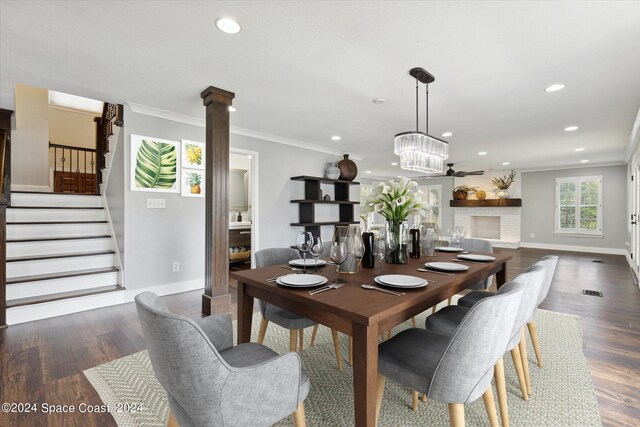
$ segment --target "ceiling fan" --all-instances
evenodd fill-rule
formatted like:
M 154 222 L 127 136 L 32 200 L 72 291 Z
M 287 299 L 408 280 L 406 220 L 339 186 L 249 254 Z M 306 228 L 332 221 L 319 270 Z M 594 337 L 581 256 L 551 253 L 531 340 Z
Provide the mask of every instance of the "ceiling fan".
M 454 163 L 448 163 L 447 165 L 449 169 L 443 174 L 433 175 L 426 175 L 414 177 L 415 178 L 430 178 L 450 176 L 453 177 L 465 177 L 469 175 L 483 175 L 484 171 L 481 170 L 477 171 L 454 171 L 453 169 Z

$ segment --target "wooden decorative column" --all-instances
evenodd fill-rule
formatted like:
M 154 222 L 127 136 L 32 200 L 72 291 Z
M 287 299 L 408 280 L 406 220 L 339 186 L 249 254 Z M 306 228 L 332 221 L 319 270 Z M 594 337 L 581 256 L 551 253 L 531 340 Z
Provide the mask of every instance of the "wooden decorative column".
M 0 270 L 0 328 L 6 327 L 6 208 L 10 205 L 11 169 L 11 117 L 14 111 L 0 109 Z
M 211 86 L 204 90 L 201 94 L 206 111 L 206 150 L 205 205 L 206 209 L 205 218 L 205 289 L 202 299 L 202 312 L 206 315 L 213 313 L 230 313 L 231 303 L 229 289 L 229 244 L 228 229 L 229 225 L 228 208 L 229 143 L 229 109 L 236 94 Z

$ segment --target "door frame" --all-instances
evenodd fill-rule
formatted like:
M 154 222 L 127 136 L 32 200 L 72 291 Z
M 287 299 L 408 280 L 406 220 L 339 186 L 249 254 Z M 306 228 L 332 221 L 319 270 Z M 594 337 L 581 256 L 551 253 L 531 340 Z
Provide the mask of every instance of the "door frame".
M 259 182 L 258 178 L 259 174 L 259 152 L 234 147 L 230 147 L 228 152 L 236 154 L 251 156 L 251 164 L 250 195 L 249 199 L 251 223 L 251 267 L 255 269 L 255 252 L 259 250 Z

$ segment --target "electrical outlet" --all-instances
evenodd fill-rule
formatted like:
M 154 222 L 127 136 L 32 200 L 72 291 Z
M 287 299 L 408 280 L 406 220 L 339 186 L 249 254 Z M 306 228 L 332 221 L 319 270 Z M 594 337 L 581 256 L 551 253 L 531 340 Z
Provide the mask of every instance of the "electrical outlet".
M 178 272 L 180 269 L 180 263 L 176 261 L 177 262 L 173 262 L 173 272 Z
M 533 233 L 531 233 L 530 236 L 530 238 L 535 238 L 535 234 Z
M 165 209 L 166 207 L 166 199 L 154 199 L 148 198 L 147 201 L 147 208 L 150 209 Z

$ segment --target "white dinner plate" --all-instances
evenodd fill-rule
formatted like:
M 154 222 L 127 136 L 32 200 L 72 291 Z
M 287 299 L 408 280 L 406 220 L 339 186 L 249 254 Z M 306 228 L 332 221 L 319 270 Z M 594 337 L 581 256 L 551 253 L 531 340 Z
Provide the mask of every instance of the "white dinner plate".
M 296 259 L 289 261 L 289 265 L 300 267 L 304 267 L 306 262 L 306 267 L 312 267 L 315 265 L 319 266 L 323 266 L 327 264 L 327 261 L 320 259 L 317 260 L 317 264 L 314 264 L 314 259 Z
M 309 274 L 290 274 L 279 277 L 275 282 L 283 286 L 296 287 L 311 287 L 320 285 L 326 283 L 328 280 L 324 277 L 319 275 Z
M 487 262 L 494 261 L 496 258 L 492 256 L 477 254 L 461 254 L 456 257 L 465 260 L 474 261 Z
M 463 252 L 464 250 L 465 249 L 461 248 L 446 246 L 448 247 L 436 247 L 436 250 L 443 252 Z
M 431 268 L 435 270 L 450 271 L 464 271 L 469 269 L 469 266 L 462 264 L 457 263 L 441 262 L 430 262 L 425 264 L 426 268 Z
M 379 284 L 385 285 L 398 288 L 415 288 L 422 287 L 426 286 L 428 282 L 421 278 L 413 276 L 405 275 L 382 275 L 374 278 L 374 281 Z

